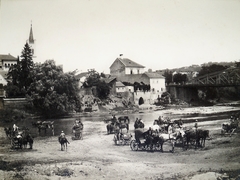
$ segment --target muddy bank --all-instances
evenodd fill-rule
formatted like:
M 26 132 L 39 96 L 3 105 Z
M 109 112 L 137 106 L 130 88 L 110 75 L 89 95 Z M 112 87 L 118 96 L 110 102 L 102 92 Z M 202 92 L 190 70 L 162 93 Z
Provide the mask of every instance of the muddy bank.
M 240 159 L 240 140 L 239 130 L 234 133 L 232 137 L 228 135 L 221 135 L 221 124 L 229 119 L 223 117 L 219 120 L 208 120 L 198 123 L 202 128 L 210 130 L 211 138 L 206 141 L 205 147 L 196 149 L 192 146 L 187 150 L 183 149 L 180 144 L 176 144 L 175 153 L 170 153 L 171 143 L 167 142 L 163 145 L 164 152 L 132 151 L 129 146 L 115 146 L 113 140 L 113 134 L 107 135 L 106 130 L 106 124 L 101 120 L 102 118 L 95 117 L 88 120 L 84 120 L 83 140 L 71 140 L 72 134 L 68 132 L 67 137 L 70 142 L 66 151 L 60 151 L 60 145 L 57 140 L 57 134 L 54 136 L 49 135 L 35 136 L 34 141 L 33 150 L 26 149 L 22 150 L 11 150 L 9 142 L 5 135 L 2 126 L 0 129 L 0 139 L 1 143 L 0 150 L 0 174 L 3 179 L 94 179 L 183 179 L 204 179 L 215 176 L 216 179 L 225 174 L 231 178 L 235 178 L 239 175 Z M 207 107 L 198 108 L 165 110 L 165 114 L 173 115 L 192 112 L 190 113 L 202 112 L 215 114 L 217 112 L 230 111 L 232 107 L 227 108 L 221 107 Z M 145 116 L 150 118 L 144 122 L 151 124 L 155 115 L 156 117 L 163 112 L 158 112 L 150 117 L 151 112 Z M 63 119 L 62 121 L 66 128 L 72 120 Z M 130 131 L 133 135 L 133 121 L 130 124 Z M 191 118 L 195 118 L 191 113 Z

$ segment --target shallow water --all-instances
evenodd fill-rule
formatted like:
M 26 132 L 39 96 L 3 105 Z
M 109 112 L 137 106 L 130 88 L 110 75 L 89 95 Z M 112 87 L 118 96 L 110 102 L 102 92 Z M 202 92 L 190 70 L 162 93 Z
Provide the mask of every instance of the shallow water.
M 190 126 L 194 123 L 197 118 L 199 122 L 199 123 L 203 123 L 207 125 L 207 121 L 226 120 L 231 116 L 232 112 L 217 113 L 211 114 L 174 114 L 164 111 L 154 111 L 152 112 L 140 113 L 128 114 L 130 121 L 129 127 L 131 132 L 134 128 L 133 126 L 136 118 L 138 118 L 142 119 L 144 123 L 146 128 L 147 128 L 153 125 L 153 121 L 159 117 L 159 116 L 168 117 L 172 120 L 175 120 L 182 119 L 184 123 L 186 126 Z M 55 135 L 59 135 L 61 131 L 64 131 L 66 135 L 67 134 L 72 134 L 72 128 L 74 123 L 76 119 L 76 117 L 69 117 L 71 118 L 52 119 L 49 121 L 54 121 L 54 131 Z M 111 115 L 105 116 L 82 116 L 81 114 L 80 118 L 84 125 L 85 124 L 89 124 L 91 120 L 91 122 L 96 122 L 96 126 L 107 126 L 104 122 L 105 117 L 106 119 L 111 118 Z M 32 127 L 31 123 L 33 123 L 28 120 L 26 120 L 17 125 L 20 127 L 24 126 L 29 128 L 33 136 L 37 137 L 38 136 L 44 137 L 47 136 L 52 136 L 52 132 L 51 129 L 47 129 L 46 135 L 43 131 L 39 134 L 37 128 Z M 122 116 L 120 115 L 116 115 L 116 117 Z

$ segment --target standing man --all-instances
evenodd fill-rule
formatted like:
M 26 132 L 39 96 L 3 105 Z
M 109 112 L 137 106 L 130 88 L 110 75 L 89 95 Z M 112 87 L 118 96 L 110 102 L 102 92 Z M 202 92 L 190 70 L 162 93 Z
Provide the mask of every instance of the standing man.
M 194 126 L 197 133 L 198 125 L 198 120 L 195 120 L 195 123 Z

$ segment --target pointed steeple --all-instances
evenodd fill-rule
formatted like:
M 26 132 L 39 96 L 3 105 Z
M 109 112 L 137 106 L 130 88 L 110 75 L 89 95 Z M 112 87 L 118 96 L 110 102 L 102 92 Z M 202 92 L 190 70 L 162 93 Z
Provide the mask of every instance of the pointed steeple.
M 32 23 L 31 25 L 29 39 L 29 43 L 34 44 L 34 41 L 32 27 Z

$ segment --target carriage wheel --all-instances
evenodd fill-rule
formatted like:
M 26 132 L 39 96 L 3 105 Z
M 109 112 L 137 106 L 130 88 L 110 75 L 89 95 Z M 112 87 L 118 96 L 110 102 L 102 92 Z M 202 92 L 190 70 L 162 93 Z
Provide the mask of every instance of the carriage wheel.
M 130 143 L 130 146 L 132 150 L 137 151 L 138 149 L 138 142 L 137 144 L 136 140 L 132 140 Z
M 115 135 L 113 140 L 115 144 L 116 146 L 117 144 L 117 139 Z
M 83 140 L 83 137 L 82 130 L 79 135 L 79 139 L 82 140 Z
M 190 144 L 194 146 L 196 143 L 196 141 L 195 140 L 191 140 L 190 143 Z
M 222 129 L 221 132 L 222 136 L 225 132 L 225 130 Z

